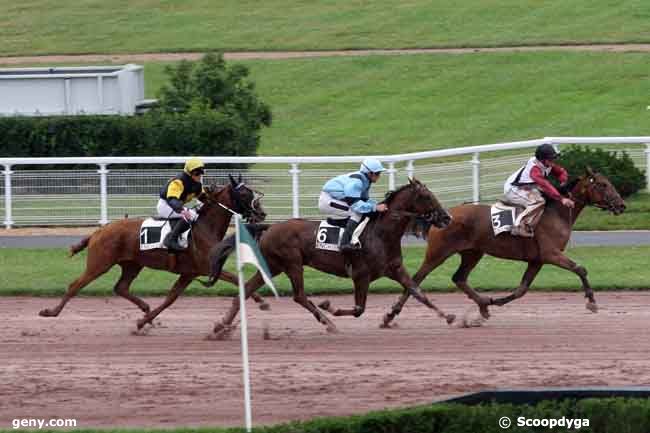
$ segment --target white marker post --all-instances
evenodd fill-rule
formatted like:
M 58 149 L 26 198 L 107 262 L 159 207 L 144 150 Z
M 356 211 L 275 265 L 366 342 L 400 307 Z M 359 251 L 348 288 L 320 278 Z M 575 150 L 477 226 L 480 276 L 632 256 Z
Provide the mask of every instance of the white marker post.
M 245 305 L 246 298 L 245 294 L 244 279 L 242 268 L 243 266 L 240 257 L 239 244 L 240 246 L 240 215 L 235 213 L 236 238 L 237 254 L 237 265 L 239 285 L 240 310 L 241 322 L 241 344 L 243 371 L 244 393 L 245 415 L 245 425 L 247 432 L 251 432 L 252 428 L 252 420 L 251 397 L 249 364 L 247 327 L 247 317 Z

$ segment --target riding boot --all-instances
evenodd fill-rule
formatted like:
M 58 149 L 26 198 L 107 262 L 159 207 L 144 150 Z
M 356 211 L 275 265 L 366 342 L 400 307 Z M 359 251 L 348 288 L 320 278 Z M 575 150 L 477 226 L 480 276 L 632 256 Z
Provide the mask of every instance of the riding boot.
M 349 219 L 346 226 L 343 234 L 340 240 L 339 250 L 343 253 L 351 251 L 356 251 L 361 248 L 357 245 L 352 245 L 351 242 L 352 234 L 359 224 L 360 222 Z
M 163 245 L 168 249 L 172 251 L 182 251 L 183 249 L 179 243 L 179 238 L 182 233 L 190 227 L 190 223 L 181 218 L 178 221 L 170 233 L 168 233 L 163 242 Z

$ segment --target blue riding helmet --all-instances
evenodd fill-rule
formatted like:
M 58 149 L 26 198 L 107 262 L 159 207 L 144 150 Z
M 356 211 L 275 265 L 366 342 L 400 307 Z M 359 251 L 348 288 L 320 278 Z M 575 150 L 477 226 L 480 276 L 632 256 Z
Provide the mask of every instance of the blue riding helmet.
M 380 161 L 374 158 L 367 158 L 363 160 L 359 170 L 363 173 L 379 173 L 385 171 L 385 169 Z

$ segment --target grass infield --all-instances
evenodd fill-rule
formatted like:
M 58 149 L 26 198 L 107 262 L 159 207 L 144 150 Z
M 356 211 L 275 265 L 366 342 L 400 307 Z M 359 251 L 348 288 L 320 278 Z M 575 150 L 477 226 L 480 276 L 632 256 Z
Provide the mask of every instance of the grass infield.
M 85 253 L 68 259 L 65 249 L 0 249 L 0 268 L 4 269 L 0 277 L 0 295 L 27 295 L 46 296 L 61 295 L 67 286 L 83 271 L 85 264 Z M 650 246 L 633 247 L 583 247 L 570 249 L 567 255 L 587 268 L 592 286 L 600 290 L 635 289 L 650 289 L 650 269 L 647 265 L 647 258 L 650 253 Z M 485 257 L 470 276 L 470 284 L 481 290 L 511 290 L 517 286 L 525 269 L 525 263 Z M 532 290 L 581 290 L 579 278 L 570 272 L 551 266 L 545 266 L 533 284 Z M 343 279 L 306 268 L 305 283 L 307 294 L 340 293 L 351 293 L 351 280 Z M 145 269 L 133 283 L 132 290 L 136 294 L 149 296 L 166 294 L 176 277 L 170 273 Z M 454 256 L 436 270 L 421 285 L 426 291 L 443 292 L 456 290 L 450 278 L 459 265 L 459 256 Z M 117 266 L 82 290 L 80 295 L 110 295 L 119 275 L 119 267 Z M 236 287 L 222 281 L 212 288 L 205 288 L 195 281 L 188 288 L 186 295 L 235 295 Z M 424 256 L 424 247 L 414 246 L 403 249 L 407 269 L 413 274 L 419 268 Z M 371 284 L 371 293 L 396 293 L 402 291 L 397 283 L 383 277 Z M 282 275 L 274 279 L 279 290 L 284 294 L 290 294 L 290 285 L 286 276 Z M 227 269 L 233 271 L 234 256 L 227 262 Z M 253 274 L 253 267 L 246 267 L 247 278 Z M 271 293 L 265 288 L 262 293 Z

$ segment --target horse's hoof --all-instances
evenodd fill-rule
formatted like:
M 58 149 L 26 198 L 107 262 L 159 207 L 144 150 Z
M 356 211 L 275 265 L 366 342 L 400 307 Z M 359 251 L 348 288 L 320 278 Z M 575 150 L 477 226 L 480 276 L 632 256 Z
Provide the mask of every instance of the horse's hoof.
M 144 312 L 142 313 L 148 314 L 150 311 L 150 306 L 148 304 L 144 304 L 144 306 L 140 309 Z
M 452 314 L 448 314 L 446 317 L 446 321 L 448 325 L 449 325 L 453 324 L 456 318 L 456 315 Z
M 484 305 L 479 307 L 480 313 L 483 318 L 487 320 L 488 319 L 490 318 L 490 314 L 487 306 Z
M 586 304 L 586 308 L 593 313 L 597 313 L 598 311 L 598 307 L 596 303 L 591 301 L 588 301 Z
M 217 333 L 219 334 L 213 332 L 213 333 L 206 335 L 205 340 L 210 341 L 220 341 L 229 340 L 231 336 L 232 335 L 228 332 L 224 331 L 220 333 Z
M 324 310 L 329 311 L 331 304 L 329 300 L 326 300 L 317 305 L 320 306 L 318 307 Z
M 141 327 L 139 327 L 131 332 L 132 335 L 137 336 L 144 336 L 148 335 L 149 330 L 153 327 L 149 326 L 146 326 L 146 324 Z
M 137 329 L 140 330 L 148 323 L 148 321 L 146 317 L 138 320 L 136 326 L 137 324 Z
M 259 305 L 259 309 L 263 311 L 269 311 L 271 309 L 270 304 L 264 302 Z
M 53 317 L 54 315 L 50 309 L 44 309 L 39 312 L 39 316 L 44 317 Z
M 383 322 L 378 326 L 382 329 L 395 329 L 399 327 L 398 323 L 396 322 Z
M 326 327 L 327 332 L 333 334 L 338 334 L 339 332 L 335 325 L 331 324 Z
M 231 336 L 232 327 L 227 327 L 223 325 L 216 326 L 212 333 L 207 335 L 205 338 L 207 340 L 213 341 L 217 341 L 230 340 Z

